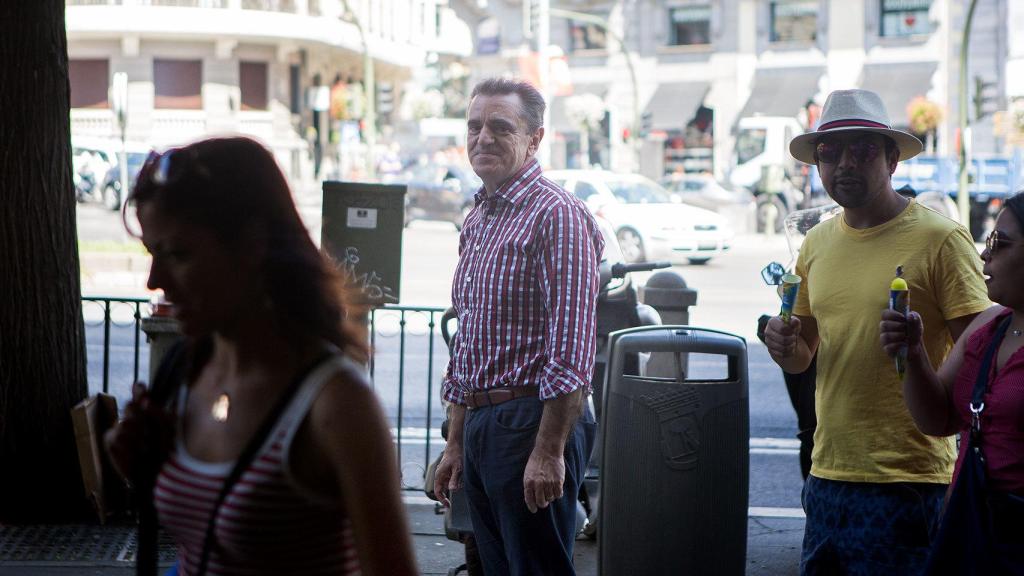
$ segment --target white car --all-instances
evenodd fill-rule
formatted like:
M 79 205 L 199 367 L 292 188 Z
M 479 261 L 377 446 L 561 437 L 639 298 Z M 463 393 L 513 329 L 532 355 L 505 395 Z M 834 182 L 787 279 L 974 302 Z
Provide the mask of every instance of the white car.
M 607 219 L 613 226 L 625 259 L 629 262 L 652 260 L 688 261 L 692 264 L 702 264 L 730 249 L 733 232 L 725 219 L 716 213 L 673 200 L 670 193 L 651 180 L 640 175 L 622 174 L 599 170 L 553 170 L 545 172 L 546 176 L 583 200 L 593 212 Z

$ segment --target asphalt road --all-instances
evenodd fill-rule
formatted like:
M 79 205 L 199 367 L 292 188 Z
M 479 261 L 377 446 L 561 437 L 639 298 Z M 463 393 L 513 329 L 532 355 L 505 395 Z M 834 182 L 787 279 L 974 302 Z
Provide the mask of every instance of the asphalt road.
M 751 454 L 750 459 L 750 506 L 778 512 L 782 515 L 797 513 L 801 483 L 795 439 L 796 425 L 780 373 L 754 334 L 758 315 L 776 310 L 779 302 L 772 288 L 764 285 L 758 271 L 772 259 L 787 264 L 790 257 L 784 238 L 738 237 L 731 252 L 703 266 L 682 265 L 671 269 L 683 276 L 688 286 L 698 291 L 697 305 L 690 309 L 690 324 L 731 332 L 747 339 L 748 347 Z M 437 429 L 443 417 L 437 388 L 447 360 L 447 351 L 436 327 L 432 334 L 425 314 L 407 313 L 403 340 L 395 312 L 378 313 L 375 338 L 374 385 L 400 438 L 402 468 L 405 485 L 420 486 L 424 467 L 442 446 Z M 458 234 L 452 225 L 438 222 L 415 222 L 404 231 L 401 304 L 446 307 L 456 260 Z M 135 361 L 135 329 L 128 306 L 113 309 L 116 324 L 110 330 L 108 388 L 123 405 L 136 372 L 143 380 L 148 372 L 148 347 L 142 334 L 137 368 Z M 100 391 L 103 386 L 104 333 L 101 311 L 93 304 L 85 307 L 88 350 L 90 391 Z M 122 241 L 119 215 L 94 206 L 79 207 L 79 237 L 83 240 Z M 314 195 L 300 196 L 300 209 L 314 238 L 319 238 L 319 208 Z M 635 274 L 634 280 L 641 285 L 650 274 Z

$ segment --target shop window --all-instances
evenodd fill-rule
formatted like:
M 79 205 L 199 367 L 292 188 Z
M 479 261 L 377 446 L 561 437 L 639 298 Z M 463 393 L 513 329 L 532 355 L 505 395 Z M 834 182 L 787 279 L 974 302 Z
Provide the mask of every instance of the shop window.
M 707 5 L 690 5 L 690 6 L 669 7 L 670 35 L 669 41 L 671 45 L 685 46 L 690 45 L 705 45 L 710 43 L 711 6 Z
M 895 37 L 919 35 L 925 35 L 931 33 L 931 24 L 928 16 L 932 0 L 881 0 L 881 24 L 880 35 L 884 37 Z
M 690 173 L 698 173 L 709 172 L 713 171 L 713 150 L 714 142 L 713 119 L 714 113 L 712 109 L 701 105 L 697 110 L 693 118 L 687 122 L 683 130 L 675 129 L 666 131 L 664 143 L 664 175 Z
M 587 50 L 607 50 L 607 36 L 604 28 L 595 24 L 570 20 L 570 48 L 572 51 Z
M 771 3 L 771 31 L 770 38 L 771 42 L 812 42 L 816 40 L 817 30 L 818 0 L 776 0 Z
M 109 78 L 109 63 L 106 59 L 86 60 L 72 59 L 68 61 L 70 90 L 70 108 L 109 108 L 108 94 Z
M 240 61 L 239 80 L 241 103 L 241 110 L 266 110 L 268 106 L 268 74 L 266 62 L 258 62 Z
M 201 94 L 202 78 L 202 62 L 198 60 L 166 60 L 156 59 L 154 63 L 154 107 L 158 109 L 202 109 L 202 98 Z

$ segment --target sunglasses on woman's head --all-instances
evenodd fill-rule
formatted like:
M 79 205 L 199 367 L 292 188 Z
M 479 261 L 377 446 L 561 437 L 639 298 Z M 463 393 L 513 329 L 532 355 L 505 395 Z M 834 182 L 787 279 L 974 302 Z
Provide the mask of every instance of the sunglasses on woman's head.
M 1019 240 L 1012 240 L 1004 233 L 994 229 L 986 238 L 985 244 L 990 256 L 995 254 L 1000 247 L 1005 247 L 1019 243 Z
M 166 186 L 175 183 L 191 172 L 205 179 L 210 179 L 209 170 L 199 160 L 197 151 L 193 148 L 172 148 L 162 153 L 155 151 L 150 152 L 143 166 L 144 170 L 149 169 L 150 179 L 155 185 Z
M 852 139 L 842 140 L 838 138 L 824 137 L 818 140 L 815 150 L 815 158 L 820 162 L 827 164 L 833 164 L 838 163 L 842 156 L 844 149 L 849 151 L 853 159 L 859 164 L 871 163 L 878 155 L 883 147 L 869 135 L 864 135 Z

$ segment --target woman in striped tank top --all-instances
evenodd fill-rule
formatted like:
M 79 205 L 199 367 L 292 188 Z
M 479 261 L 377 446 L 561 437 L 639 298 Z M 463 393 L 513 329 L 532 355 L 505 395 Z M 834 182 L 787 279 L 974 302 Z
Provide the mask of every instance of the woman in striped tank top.
M 133 480 L 156 474 L 154 497 L 160 523 L 179 544 L 177 568 L 180 574 L 334 574 L 403 575 L 416 573 L 409 532 L 399 493 L 399 474 L 386 420 L 361 368 L 351 358 L 365 358 L 366 351 L 343 300 L 339 274 L 316 249 L 300 219 L 285 180 L 269 151 L 245 137 L 206 140 L 149 157 L 126 204 L 126 223 L 133 209 L 141 229 L 140 238 L 153 257 L 148 288 L 163 290 L 185 337 L 183 379 L 166 403 L 157 402 L 138 384 L 123 420 L 106 438 L 117 469 Z M 145 465 L 160 444 L 159 467 Z

